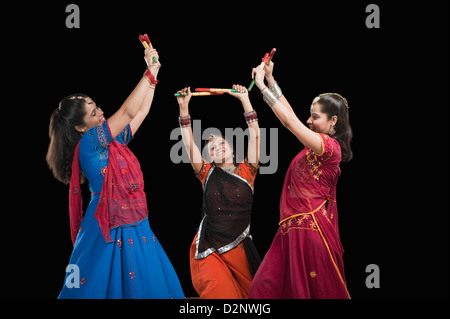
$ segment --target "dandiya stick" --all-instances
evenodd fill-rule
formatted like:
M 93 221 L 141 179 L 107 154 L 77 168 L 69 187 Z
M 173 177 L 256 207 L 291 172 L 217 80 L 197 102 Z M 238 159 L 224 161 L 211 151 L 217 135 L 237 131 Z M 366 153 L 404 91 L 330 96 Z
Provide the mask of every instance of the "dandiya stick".
M 141 40 L 141 42 L 146 50 L 147 49 L 149 48 L 149 44 L 148 46 L 147 42 Z
M 260 65 L 261 67 L 265 67 L 264 66 L 268 60 L 269 58 L 269 53 L 266 53 Z M 252 79 L 252 80 L 248 88 L 248 89 L 250 92 L 253 87 L 255 83 L 255 79 Z
M 139 38 L 145 49 L 149 49 L 147 48 L 153 49 L 152 45 L 147 34 L 144 34 L 144 36 L 140 35 L 139 34 Z M 155 62 L 157 61 L 155 57 L 152 58 L 153 62 Z
M 191 96 L 207 96 L 218 95 L 222 95 L 225 93 L 221 92 L 195 92 L 191 93 Z M 174 96 L 176 97 L 183 96 L 187 96 L 187 94 L 185 94 L 175 93 Z
M 140 35 L 139 34 L 139 38 L 141 42 L 146 49 L 149 48 L 153 49 L 152 45 L 147 34 L 142 35 L 144 36 Z
M 271 60 L 272 60 L 273 57 L 276 52 L 276 48 L 273 48 L 270 54 L 269 55 L 269 56 L 267 60 L 266 65 L 269 65 Z
M 238 91 L 234 89 L 229 89 L 211 88 L 196 88 L 195 91 L 198 92 L 228 92 L 237 93 Z

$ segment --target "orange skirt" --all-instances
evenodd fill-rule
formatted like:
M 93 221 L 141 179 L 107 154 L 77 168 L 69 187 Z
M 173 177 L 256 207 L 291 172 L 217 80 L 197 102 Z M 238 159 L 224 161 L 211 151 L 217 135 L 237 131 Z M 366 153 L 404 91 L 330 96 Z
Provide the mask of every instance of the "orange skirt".
M 197 233 L 191 245 L 190 252 L 190 266 L 192 283 L 197 292 L 202 299 L 247 299 L 249 293 L 252 277 L 244 248 L 243 242 L 231 250 L 223 254 L 218 254 L 216 251 L 205 258 L 196 260 L 195 258 Z

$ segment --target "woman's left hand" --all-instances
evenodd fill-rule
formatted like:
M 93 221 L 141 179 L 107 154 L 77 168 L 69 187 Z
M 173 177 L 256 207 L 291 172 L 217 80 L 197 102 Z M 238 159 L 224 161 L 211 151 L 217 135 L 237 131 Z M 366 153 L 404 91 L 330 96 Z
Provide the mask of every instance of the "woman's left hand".
M 238 91 L 239 92 L 227 92 L 228 94 L 237 98 L 242 101 L 244 99 L 248 99 L 248 91 L 245 86 L 233 84 L 232 88 L 234 89 Z
M 255 79 L 255 83 L 257 87 L 261 90 L 265 87 L 264 80 L 265 73 L 264 68 L 260 65 L 257 67 L 252 69 L 252 78 Z
M 152 49 L 148 48 L 146 49 L 145 50 L 145 56 L 144 58 L 147 64 L 148 68 L 155 78 L 156 78 L 158 73 L 161 66 L 158 53 L 156 49 Z

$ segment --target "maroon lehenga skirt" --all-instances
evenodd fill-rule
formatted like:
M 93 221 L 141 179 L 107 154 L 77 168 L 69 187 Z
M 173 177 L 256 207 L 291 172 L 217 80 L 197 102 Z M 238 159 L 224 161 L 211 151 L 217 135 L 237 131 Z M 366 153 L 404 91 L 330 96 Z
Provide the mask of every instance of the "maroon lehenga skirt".
M 346 285 L 343 268 L 342 254 L 343 250 L 338 239 L 334 238 L 331 224 L 326 217 L 327 211 L 323 208 L 314 213 L 298 215 L 282 222 L 269 250 L 265 256 L 252 282 L 249 298 L 258 299 L 350 299 Z M 337 244 L 339 248 L 334 248 Z

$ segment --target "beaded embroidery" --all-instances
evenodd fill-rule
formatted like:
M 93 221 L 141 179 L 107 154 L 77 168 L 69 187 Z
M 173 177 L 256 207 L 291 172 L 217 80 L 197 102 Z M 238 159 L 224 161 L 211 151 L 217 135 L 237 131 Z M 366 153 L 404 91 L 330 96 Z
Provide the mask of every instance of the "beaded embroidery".
M 305 154 L 306 162 L 312 174 L 315 181 L 319 183 L 320 176 L 322 175 L 322 171 L 321 167 L 323 162 L 328 160 L 333 154 L 333 144 L 329 136 L 323 134 L 319 134 L 322 140 L 322 144 L 323 150 L 322 154 L 318 155 L 310 149 L 307 150 Z
M 314 151 L 310 150 L 309 149 L 306 153 L 306 160 L 312 174 L 315 180 L 315 181 L 319 182 L 319 178 L 322 173 L 321 167 L 322 165 L 321 161 L 319 161 L 317 156 Z
M 286 235 L 290 230 L 295 229 L 300 229 L 313 230 L 317 231 L 317 227 L 311 214 L 304 214 L 287 220 L 280 225 L 281 227 L 281 234 Z
M 98 127 L 97 125 L 97 133 L 99 141 L 102 147 L 105 148 L 110 144 L 107 137 L 105 133 L 105 130 L 103 125 L 99 125 Z

